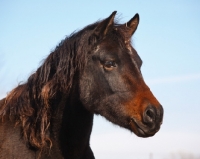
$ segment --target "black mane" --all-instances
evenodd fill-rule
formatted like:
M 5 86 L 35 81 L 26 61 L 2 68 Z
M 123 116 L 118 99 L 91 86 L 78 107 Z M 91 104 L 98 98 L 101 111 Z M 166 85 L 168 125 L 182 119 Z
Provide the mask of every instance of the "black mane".
M 0 110 L 0 114 L 3 119 L 4 115 L 14 116 L 17 124 L 22 123 L 22 128 L 23 136 L 30 146 L 40 149 L 52 142 L 51 141 L 48 134 L 50 122 L 51 114 L 51 102 L 56 99 L 60 98 L 60 94 L 65 94 L 66 98 L 69 93 L 73 84 L 73 80 L 76 75 L 83 69 L 86 62 L 87 62 L 86 58 L 89 53 L 94 49 L 96 42 L 100 40 L 98 36 L 92 35 L 93 31 L 98 25 L 102 21 L 89 25 L 83 29 L 70 35 L 60 42 L 60 44 L 50 54 L 40 67 L 28 78 L 27 82 L 19 85 L 8 94 L 3 105 Z M 114 35 L 113 39 L 119 40 L 120 36 Z M 112 34 L 115 32 L 113 30 Z M 115 24 L 116 26 L 119 24 Z

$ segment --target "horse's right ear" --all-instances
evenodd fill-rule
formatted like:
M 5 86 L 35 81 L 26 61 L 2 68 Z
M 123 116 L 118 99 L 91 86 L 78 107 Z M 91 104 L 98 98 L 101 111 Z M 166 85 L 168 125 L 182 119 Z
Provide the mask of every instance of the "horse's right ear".
M 127 30 L 126 33 L 125 32 L 127 38 L 130 39 L 132 35 L 133 35 L 137 28 L 139 23 L 139 14 L 135 14 L 135 16 L 133 18 L 123 25 L 126 29 Z
M 114 11 L 110 16 L 98 24 L 94 31 L 94 34 L 98 37 L 104 37 L 113 26 L 114 22 L 114 18 L 117 12 L 118 11 Z

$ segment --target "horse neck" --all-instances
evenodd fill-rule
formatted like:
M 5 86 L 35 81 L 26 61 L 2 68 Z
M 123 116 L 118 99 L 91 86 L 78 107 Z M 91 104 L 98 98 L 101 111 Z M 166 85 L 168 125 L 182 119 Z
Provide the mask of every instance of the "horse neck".
M 62 108 L 54 112 L 53 117 L 54 122 L 52 123 L 52 127 L 53 133 L 56 138 L 60 144 L 61 150 L 64 155 L 66 158 L 70 156 L 70 157 L 74 156 L 74 158 L 77 158 L 79 154 L 81 156 L 89 145 L 90 135 L 92 130 L 93 118 L 93 114 L 86 110 L 79 99 L 78 94 L 78 89 L 73 89 L 70 94 L 68 98 L 63 97 L 58 106 L 57 104 L 57 107 Z

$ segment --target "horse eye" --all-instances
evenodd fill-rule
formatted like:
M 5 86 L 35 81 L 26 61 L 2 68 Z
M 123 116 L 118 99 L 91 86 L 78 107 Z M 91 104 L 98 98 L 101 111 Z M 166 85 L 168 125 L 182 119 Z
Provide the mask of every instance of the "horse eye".
M 104 68 L 109 68 L 107 69 L 111 68 L 116 67 L 116 65 L 115 61 L 106 61 L 104 64 Z

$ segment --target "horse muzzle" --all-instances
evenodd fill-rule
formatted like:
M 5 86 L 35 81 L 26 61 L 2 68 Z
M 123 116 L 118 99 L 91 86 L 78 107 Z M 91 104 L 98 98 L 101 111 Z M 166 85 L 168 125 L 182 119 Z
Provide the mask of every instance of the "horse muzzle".
M 130 128 L 137 136 L 142 137 L 148 137 L 152 136 L 157 132 L 158 132 L 162 123 L 163 117 L 163 109 L 161 105 L 159 107 L 155 107 L 150 105 L 150 106 L 147 107 L 142 115 L 142 120 L 139 120 L 133 117 L 134 118 L 131 118 L 129 123 L 130 127 Z

